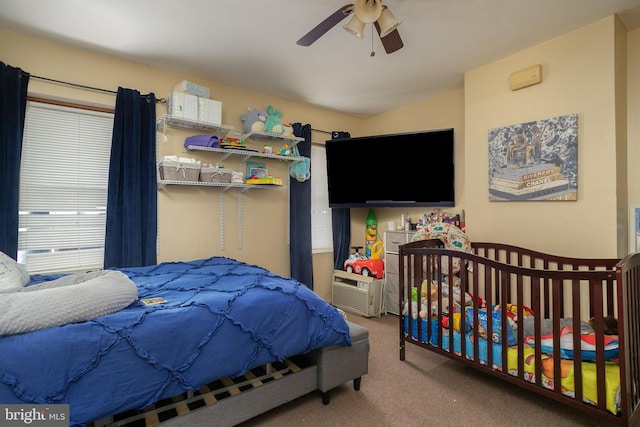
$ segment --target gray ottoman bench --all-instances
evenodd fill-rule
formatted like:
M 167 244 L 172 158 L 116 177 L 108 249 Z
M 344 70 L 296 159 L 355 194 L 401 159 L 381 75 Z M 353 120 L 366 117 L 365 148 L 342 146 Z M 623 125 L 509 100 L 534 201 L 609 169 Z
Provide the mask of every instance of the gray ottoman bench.
M 347 322 L 349 327 L 352 343 L 350 347 L 338 346 L 325 347 L 314 351 L 310 354 L 311 360 L 317 365 L 318 371 L 318 388 L 322 393 L 323 402 L 326 406 L 330 401 L 329 391 L 349 381 L 353 380 L 353 385 L 355 390 L 359 390 L 362 376 L 368 373 L 369 333 L 367 329 L 351 322 Z

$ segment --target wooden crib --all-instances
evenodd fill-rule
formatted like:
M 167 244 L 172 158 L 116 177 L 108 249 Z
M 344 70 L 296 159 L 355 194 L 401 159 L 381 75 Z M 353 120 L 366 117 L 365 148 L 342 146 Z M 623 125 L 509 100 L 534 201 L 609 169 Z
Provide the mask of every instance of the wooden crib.
M 440 240 L 428 239 L 401 245 L 399 251 L 400 306 L 404 308 L 400 320 L 400 359 L 405 360 L 405 346 L 407 342 L 430 350 L 614 424 L 633 425 L 640 423 L 638 412 L 640 371 L 640 253 L 622 259 L 578 259 L 554 256 L 506 244 L 472 243 L 468 252 L 446 248 Z M 605 320 L 617 319 L 617 336 L 607 335 Z

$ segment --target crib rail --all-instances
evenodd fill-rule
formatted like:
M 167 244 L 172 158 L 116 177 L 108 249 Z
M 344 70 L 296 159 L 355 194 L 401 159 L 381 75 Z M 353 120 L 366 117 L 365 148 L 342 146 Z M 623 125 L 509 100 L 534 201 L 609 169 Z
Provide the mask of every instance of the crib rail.
M 614 270 L 620 259 L 612 258 L 575 258 L 556 256 L 511 245 L 487 242 L 475 242 L 471 244 L 474 253 L 487 259 L 491 259 L 512 265 L 536 269 L 560 271 L 581 270 Z M 611 278 L 604 289 L 607 306 L 607 312 L 611 313 L 615 312 L 613 293 L 614 280 Z M 544 307 L 549 307 L 551 298 L 548 280 L 541 296 L 545 302 Z M 593 317 L 595 307 L 590 307 L 589 318 Z M 563 299 L 563 289 L 560 289 L 560 299 Z M 564 317 L 564 310 L 562 306 L 560 315 Z M 545 312 L 545 317 L 549 317 L 551 313 Z M 594 299 L 595 295 L 590 295 L 590 300 Z
M 508 245 L 488 243 L 472 243 L 473 253 L 465 253 L 444 248 L 439 241 L 421 241 L 399 246 L 400 304 L 405 307 L 400 320 L 400 359 L 405 360 L 405 342 L 434 351 L 500 378 L 615 424 L 626 425 L 631 408 L 637 406 L 638 380 L 634 378 L 630 387 L 626 372 L 640 373 L 640 360 L 627 360 L 624 344 L 640 336 L 640 331 L 627 331 L 630 322 L 640 329 L 640 318 L 629 320 L 623 314 L 630 313 L 640 316 L 640 289 L 628 276 L 621 284 L 615 275 L 627 274 L 640 282 L 640 259 L 636 268 L 628 269 L 629 265 L 614 259 L 578 259 L 558 257 Z M 608 315 L 615 317 L 622 323 L 619 342 L 620 360 L 620 389 L 627 398 L 621 400 L 618 410 L 622 415 L 614 415 L 606 381 L 607 377 L 613 375 L 606 351 L 605 319 Z M 587 356 L 584 351 L 573 351 L 572 360 L 546 356 L 542 351 L 543 345 L 556 356 L 565 350 L 567 339 L 574 349 L 582 349 L 581 335 L 577 332 L 561 340 L 561 330 L 566 324 L 578 332 L 590 318 L 595 332 L 595 350 Z M 567 394 L 564 380 L 560 380 L 568 369 L 573 371 L 572 394 Z M 528 315 L 533 332 L 526 345 L 524 320 Z M 640 354 L 640 343 L 633 343 L 637 348 L 634 354 Z M 456 286 L 461 299 L 455 304 Z M 489 307 L 483 316 L 482 303 Z M 629 306 L 622 310 L 621 299 Z M 455 272 L 455 278 L 442 272 Z M 549 327 L 551 339 L 544 333 Z M 467 333 L 458 334 L 456 340 L 456 329 Z
M 623 385 L 621 389 L 624 414 L 628 414 L 629 425 L 640 425 L 640 414 L 638 410 L 640 403 L 640 252 L 627 256 L 616 265 L 617 282 L 620 289 L 618 303 L 623 309 L 618 319 L 621 350 L 620 366 Z

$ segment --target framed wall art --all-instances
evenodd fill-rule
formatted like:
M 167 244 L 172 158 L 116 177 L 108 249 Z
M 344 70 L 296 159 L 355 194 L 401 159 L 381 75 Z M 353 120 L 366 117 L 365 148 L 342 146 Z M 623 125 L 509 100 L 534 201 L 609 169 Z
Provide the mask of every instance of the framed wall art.
M 577 172 L 577 113 L 552 118 L 490 129 L 488 133 L 489 157 L 488 175 L 489 179 L 489 200 L 494 201 L 529 201 L 542 200 L 565 201 L 577 200 L 578 177 Z
M 634 253 L 640 251 L 640 206 L 635 205 L 630 207 L 630 224 L 629 231 L 630 229 L 629 238 L 629 253 Z

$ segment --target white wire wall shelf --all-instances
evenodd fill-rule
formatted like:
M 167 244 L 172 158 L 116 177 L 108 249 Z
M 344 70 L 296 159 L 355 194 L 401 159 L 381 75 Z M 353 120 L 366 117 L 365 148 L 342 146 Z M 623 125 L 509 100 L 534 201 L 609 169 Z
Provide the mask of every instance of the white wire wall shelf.
M 180 128 L 214 134 L 220 139 L 225 138 L 231 132 L 233 136 L 239 139 L 264 143 L 276 141 L 287 145 L 290 149 L 300 142 L 304 141 L 304 138 L 257 131 L 246 133 L 241 132 L 228 125 L 207 123 L 165 115 L 162 119 L 158 119 L 156 123 L 156 129 L 164 135 L 164 142 L 167 143 L 166 127 Z M 243 201 L 242 194 L 251 189 L 282 189 L 288 192 L 289 188 L 285 185 L 263 184 L 228 183 L 173 180 L 158 180 L 158 190 L 162 190 L 166 185 L 185 186 L 216 187 L 221 189 L 219 206 L 220 212 L 220 249 L 225 250 L 225 224 L 224 193 L 231 188 L 239 190 L 238 201 L 238 243 L 240 250 L 243 245 Z M 275 153 L 264 153 L 252 148 L 246 150 L 241 147 L 231 148 L 219 148 L 196 146 L 190 145 L 184 148 L 188 151 L 199 151 L 214 152 L 220 154 L 220 162 L 230 157 L 237 159 L 241 164 L 251 158 L 260 158 L 278 160 L 288 162 L 297 163 L 308 159 L 301 156 L 287 156 Z M 287 240 L 289 240 L 289 227 L 287 227 Z M 288 195 L 286 203 L 290 203 Z M 287 223 L 291 220 L 287 216 Z M 286 211 L 289 213 L 289 206 Z
M 292 136 L 285 136 L 278 134 L 267 132 L 263 132 L 253 131 L 243 135 L 243 139 L 266 140 L 286 142 L 291 148 L 300 142 L 304 141 L 304 138 Z
M 292 136 L 286 136 L 269 132 L 264 132 L 254 131 L 246 133 L 241 133 L 234 130 L 233 126 L 221 124 L 214 124 L 196 121 L 184 118 L 180 118 L 169 115 L 165 115 L 163 119 L 158 120 L 158 129 L 163 128 L 166 126 L 181 128 L 190 130 L 194 130 L 210 132 L 216 135 L 220 138 L 224 138 L 229 132 L 233 132 L 241 136 L 242 139 L 250 139 L 264 141 L 264 140 L 277 141 L 287 143 L 291 148 L 300 142 L 304 141 L 304 138 Z
M 250 189 L 264 189 L 266 188 L 287 189 L 287 187 L 282 185 L 264 184 L 255 184 L 233 183 L 202 182 L 198 181 L 169 180 L 168 180 L 158 180 L 158 188 L 161 189 L 168 185 L 193 186 L 216 187 L 223 188 L 224 191 L 231 188 L 238 188 L 243 192 Z
M 230 149 L 226 148 L 220 148 L 197 146 L 189 145 L 185 148 L 189 151 L 205 151 L 222 153 L 221 162 L 231 156 L 241 157 L 240 161 L 243 162 L 252 157 L 267 158 L 285 161 L 299 162 L 304 160 L 304 157 L 288 156 L 273 154 L 261 153 L 257 151 L 244 150 L 240 148 L 234 148 Z
M 220 124 L 213 124 L 201 122 L 183 118 L 179 118 L 168 115 L 166 115 L 159 123 L 169 126 L 192 130 L 195 130 L 209 132 L 216 135 L 220 138 L 225 137 L 229 132 L 233 130 L 232 126 Z

